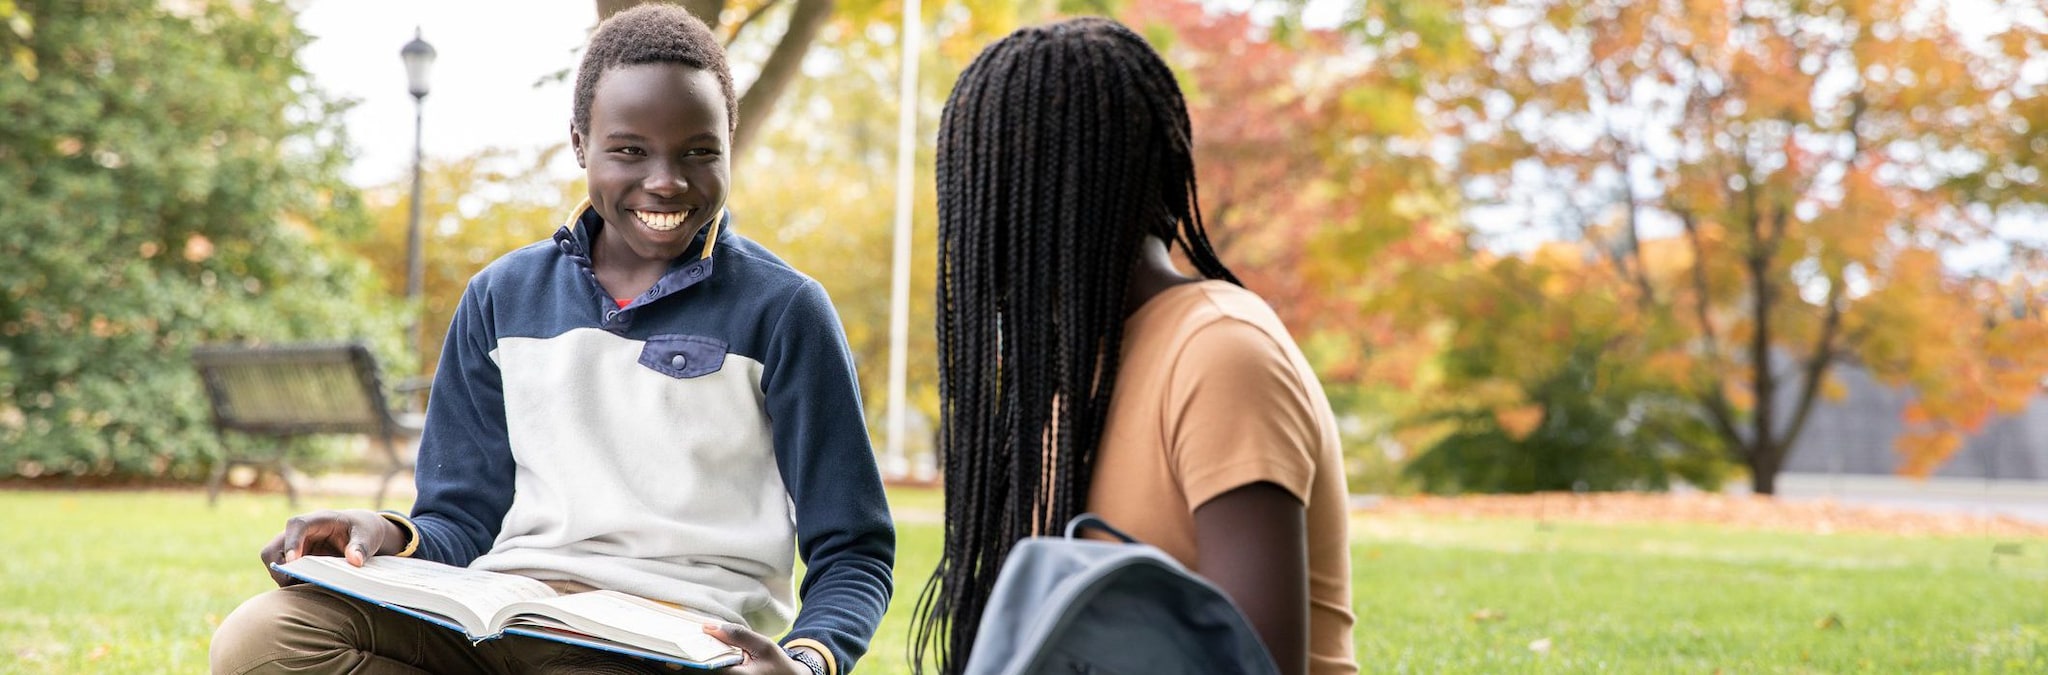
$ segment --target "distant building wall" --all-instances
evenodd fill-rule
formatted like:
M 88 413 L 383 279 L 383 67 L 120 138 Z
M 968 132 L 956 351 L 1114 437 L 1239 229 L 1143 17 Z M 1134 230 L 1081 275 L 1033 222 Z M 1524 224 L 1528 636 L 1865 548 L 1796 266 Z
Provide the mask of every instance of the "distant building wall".
M 1900 416 L 1910 397 L 1909 392 L 1877 382 L 1866 370 L 1850 365 L 1837 365 L 1833 371 L 1845 386 L 1848 395 L 1841 402 L 1818 400 L 1802 435 L 1795 444 L 1784 468 L 1789 473 L 1894 474 L 1901 461 L 1893 443 L 1904 427 Z M 2036 396 L 2021 414 L 1994 417 L 1948 461 L 1937 468 L 1934 475 L 1944 477 L 2048 481 L 2048 396 Z M 1785 401 L 1784 409 L 1788 414 L 1793 405 Z

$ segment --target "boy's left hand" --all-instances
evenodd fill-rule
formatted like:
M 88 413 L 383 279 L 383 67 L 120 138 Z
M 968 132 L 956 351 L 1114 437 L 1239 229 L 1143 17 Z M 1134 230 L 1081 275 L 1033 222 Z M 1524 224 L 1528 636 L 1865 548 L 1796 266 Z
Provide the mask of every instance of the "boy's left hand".
M 722 642 L 740 648 L 746 656 L 741 664 L 717 671 L 734 675 L 811 675 L 810 668 L 788 656 L 782 647 L 767 637 L 738 624 L 704 624 L 704 631 Z

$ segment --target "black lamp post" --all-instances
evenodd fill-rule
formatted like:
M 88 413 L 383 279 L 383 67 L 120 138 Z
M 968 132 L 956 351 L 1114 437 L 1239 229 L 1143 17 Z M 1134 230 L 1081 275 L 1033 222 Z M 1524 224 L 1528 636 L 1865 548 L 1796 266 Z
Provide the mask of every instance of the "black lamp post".
M 413 180 L 408 229 L 406 299 L 415 303 L 421 294 L 424 272 L 420 223 L 422 183 L 422 153 L 423 101 L 429 90 L 429 70 L 436 57 L 436 50 L 421 38 L 421 31 L 417 26 L 415 38 L 403 46 L 401 53 L 407 75 L 409 91 L 415 100 L 415 154 L 413 160 Z M 415 349 L 421 348 L 420 322 L 416 317 L 410 331 Z M 421 362 L 426 363 L 426 355 L 422 353 Z

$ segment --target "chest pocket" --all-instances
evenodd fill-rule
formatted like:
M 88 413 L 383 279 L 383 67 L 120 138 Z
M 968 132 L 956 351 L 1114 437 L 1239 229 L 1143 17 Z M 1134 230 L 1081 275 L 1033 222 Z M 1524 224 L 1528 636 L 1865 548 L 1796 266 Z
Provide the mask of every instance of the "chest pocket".
M 639 360 L 641 365 L 674 378 L 693 378 L 716 372 L 721 369 L 727 353 L 728 344 L 720 339 L 702 336 L 677 334 L 651 336 L 646 342 Z

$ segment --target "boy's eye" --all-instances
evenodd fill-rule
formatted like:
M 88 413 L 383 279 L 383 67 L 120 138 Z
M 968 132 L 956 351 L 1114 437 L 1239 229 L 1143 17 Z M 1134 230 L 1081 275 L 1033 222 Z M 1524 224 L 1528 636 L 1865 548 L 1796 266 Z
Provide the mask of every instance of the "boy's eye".
M 688 155 L 693 156 L 713 156 L 718 154 L 717 150 L 709 148 L 693 148 L 687 152 Z
M 644 155 L 645 151 L 639 147 L 629 146 L 627 147 L 615 148 L 611 152 L 637 156 Z

